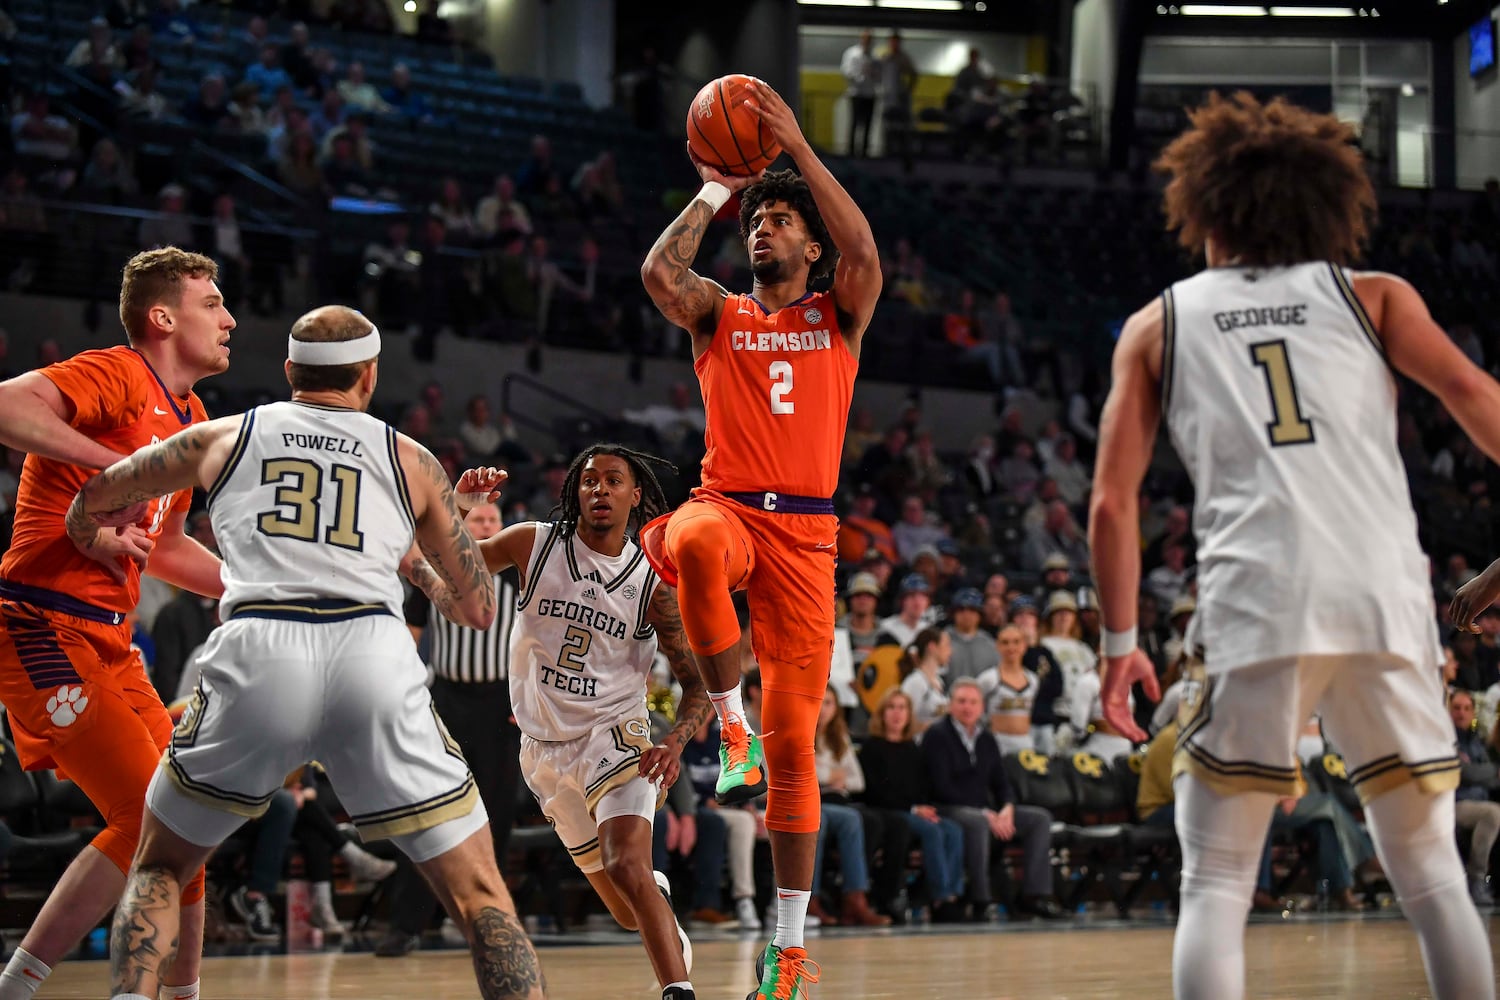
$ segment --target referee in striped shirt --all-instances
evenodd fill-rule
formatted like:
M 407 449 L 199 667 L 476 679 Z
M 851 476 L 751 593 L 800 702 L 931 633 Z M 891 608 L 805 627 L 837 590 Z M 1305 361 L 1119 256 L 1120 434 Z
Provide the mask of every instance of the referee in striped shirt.
M 509 637 L 515 614 L 517 583 L 513 569 L 496 576 L 497 614 L 490 628 L 482 631 L 458 625 L 444 618 L 420 591 L 414 591 L 405 607 L 407 623 L 419 643 L 424 634 L 431 644 L 428 660 L 434 674 L 431 686 L 432 700 L 447 729 L 462 749 L 489 817 L 497 861 L 503 866 L 515 815 L 519 781 L 520 730 L 513 718 L 508 687 Z M 376 945 L 376 956 L 399 957 L 414 949 L 439 910 L 439 903 L 417 870 L 403 857 L 392 895 L 390 933 Z M 496 505 L 484 503 L 471 509 L 464 522 L 476 541 L 486 539 L 501 531 L 502 522 Z

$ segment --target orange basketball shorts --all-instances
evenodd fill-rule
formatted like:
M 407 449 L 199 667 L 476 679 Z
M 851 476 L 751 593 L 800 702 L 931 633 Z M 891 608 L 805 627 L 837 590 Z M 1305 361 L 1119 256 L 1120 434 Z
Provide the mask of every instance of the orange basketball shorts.
M 26 770 L 52 769 L 77 783 L 105 818 L 107 826 L 92 843 L 122 871 L 128 870 L 140 837 L 146 789 L 171 738 L 172 721 L 149 680 L 138 652 L 131 647 L 127 626 L 39 608 L 31 604 L 0 599 L 0 699 L 8 713 L 19 759 Z M 183 891 L 184 904 L 202 899 L 202 871 Z

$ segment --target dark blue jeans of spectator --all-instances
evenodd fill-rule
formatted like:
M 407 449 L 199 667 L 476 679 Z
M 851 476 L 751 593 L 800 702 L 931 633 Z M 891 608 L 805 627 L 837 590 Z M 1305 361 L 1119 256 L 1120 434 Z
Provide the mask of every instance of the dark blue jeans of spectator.
M 265 812 L 257 822 L 255 845 L 250 855 L 247 889 L 268 897 L 275 892 L 282 873 L 284 857 L 298 813 L 296 801 L 291 792 L 283 787 L 274 793 Z
M 1160 806 L 1142 821 L 1142 825 L 1171 828 L 1175 830 L 1175 801 Z
M 869 892 L 869 876 L 866 860 L 863 821 L 855 807 L 825 802 L 821 807 L 821 821 L 818 833 L 812 891 L 815 896 L 820 892 L 825 856 L 825 845 L 831 837 L 839 851 L 843 892 Z
M 696 812 L 697 839 L 691 857 L 695 885 L 693 909 L 723 909 L 721 888 L 725 870 L 727 827 L 723 819 L 712 810 L 700 807 Z M 664 805 L 656 814 L 653 826 L 653 868 L 666 874 L 671 871 L 671 859 L 666 845 L 667 833 L 667 809 Z
M 1353 877 L 1345 858 L 1334 822 L 1325 818 L 1299 819 L 1295 813 L 1289 817 L 1278 808 L 1274 813 L 1262 856 L 1257 888 L 1269 892 L 1273 891 L 1274 877 L 1272 867 L 1272 834 L 1278 830 L 1290 830 L 1310 833 L 1315 845 L 1317 860 L 1317 878 L 1328 880 L 1330 893 L 1340 893 L 1353 886 Z
M 964 848 L 963 829 L 952 820 L 940 817 L 935 823 L 912 814 L 908 814 L 906 822 L 921 845 L 924 874 L 931 902 L 938 903 L 956 899 L 962 895 L 964 880 Z

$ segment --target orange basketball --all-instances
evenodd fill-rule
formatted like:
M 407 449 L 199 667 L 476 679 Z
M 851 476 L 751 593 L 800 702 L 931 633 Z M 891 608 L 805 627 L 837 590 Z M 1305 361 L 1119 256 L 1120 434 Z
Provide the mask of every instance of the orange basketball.
M 781 153 L 781 148 L 757 114 L 744 106 L 751 78 L 740 74 L 730 74 L 710 82 L 701 89 L 689 107 L 686 128 L 691 151 L 697 158 L 725 174 L 739 176 L 753 175 L 766 168 Z

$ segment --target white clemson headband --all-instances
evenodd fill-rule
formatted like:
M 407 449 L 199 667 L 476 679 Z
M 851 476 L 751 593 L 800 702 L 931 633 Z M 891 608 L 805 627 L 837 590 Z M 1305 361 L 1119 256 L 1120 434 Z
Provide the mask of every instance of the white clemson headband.
M 288 343 L 288 359 L 293 363 L 317 366 L 330 366 L 354 364 L 378 357 L 381 349 L 381 340 L 378 328 L 373 327 L 365 336 L 350 340 L 335 342 L 312 342 L 298 340 L 289 336 Z

